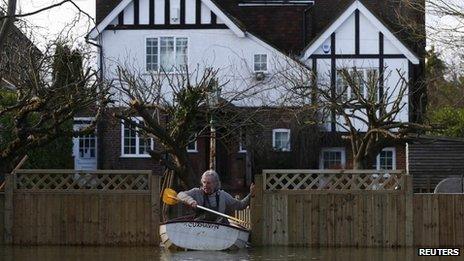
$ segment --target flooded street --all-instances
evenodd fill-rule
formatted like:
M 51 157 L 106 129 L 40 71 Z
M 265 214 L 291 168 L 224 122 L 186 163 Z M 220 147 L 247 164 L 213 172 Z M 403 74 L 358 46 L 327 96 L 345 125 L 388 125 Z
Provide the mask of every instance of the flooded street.
M 462 257 L 417 257 L 417 249 L 413 248 L 388 249 L 376 248 L 304 248 L 276 247 L 254 248 L 246 250 L 223 252 L 196 251 L 180 252 L 170 252 L 154 247 L 80 247 L 46 246 L 23 247 L 17 246 L 0 246 L 0 260 L 35 260 L 40 261 L 85 260 L 83 261 L 110 260 L 114 261 L 121 260 L 341 260 L 346 261 L 351 260 L 382 261 L 405 260 L 462 260 Z

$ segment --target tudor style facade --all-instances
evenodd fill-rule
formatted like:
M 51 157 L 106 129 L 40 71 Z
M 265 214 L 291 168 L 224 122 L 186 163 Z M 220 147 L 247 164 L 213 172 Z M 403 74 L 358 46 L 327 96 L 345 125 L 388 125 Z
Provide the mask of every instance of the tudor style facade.
M 411 37 L 413 33 L 399 23 L 398 14 L 421 21 L 424 17 L 394 1 L 328 0 L 297 0 L 293 1 L 259 0 L 117 0 L 109 1 L 97 0 L 97 26 L 88 36 L 100 46 L 99 64 L 105 79 L 116 79 L 116 66 L 127 65 L 146 73 L 156 73 L 161 70 L 174 73 L 182 73 L 182 67 L 202 65 L 217 68 L 224 72 L 222 81 L 227 82 L 230 89 L 241 89 L 253 84 L 267 92 L 266 96 L 278 100 L 281 94 L 279 90 L 268 90 L 265 85 L 273 83 L 257 78 L 275 74 L 289 61 L 303 63 L 317 73 L 318 79 L 335 89 L 338 81 L 337 71 L 341 68 L 356 68 L 367 73 L 371 70 L 382 76 L 390 75 L 379 80 L 379 95 L 393 92 L 399 76 L 389 72 L 401 71 L 409 81 L 409 95 L 403 97 L 403 102 L 407 104 L 398 116 L 400 121 L 418 121 L 420 116 L 422 93 L 420 86 L 425 42 Z M 101 127 L 93 141 L 88 137 L 81 142 L 76 138 L 74 154 L 77 161 L 81 155 L 93 155 L 97 158 L 92 165 L 84 168 L 149 168 L 160 172 L 161 166 L 154 166 L 144 153 L 143 148 L 154 144 L 148 144 L 132 130 L 114 121 Z M 293 133 L 290 117 L 269 121 L 263 136 L 271 149 L 279 146 L 277 154 L 286 156 L 295 154 Z M 303 165 L 308 168 L 332 168 L 349 167 L 351 158 L 348 147 L 344 143 L 323 145 L 317 161 Z M 235 152 L 218 157 L 225 162 L 223 170 L 240 184 L 245 183 L 245 173 L 249 172 L 245 150 L 238 143 Z M 404 144 L 393 144 L 379 155 L 372 167 L 383 168 L 405 168 Z M 189 148 L 199 173 L 207 167 L 208 141 L 200 140 Z M 333 121 L 324 128 L 329 132 L 342 131 L 341 126 Z M 235 105 L 258 106 L 264 105 L 248 100 Z M 135 148 L 124 148 L 124 140 L 134 143 Z M 94 154 L 90 153 L 90 145 L 94 146 Z

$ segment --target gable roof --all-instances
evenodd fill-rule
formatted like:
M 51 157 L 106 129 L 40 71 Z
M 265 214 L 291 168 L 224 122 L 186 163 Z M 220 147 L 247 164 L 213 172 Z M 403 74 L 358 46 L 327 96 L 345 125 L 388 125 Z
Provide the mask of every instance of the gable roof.
M 249 6 L 238 5 L 244 1 L 234 0 L 210 0 L 240 29 L 251 33 L 283 52 L 289 54 L 300 54 L 307 44 L 319 36 L 338 17 L 352 4 L 354 0 L 316 0 L 314 5 Z M 425 15 L 419 11 L 410 9 L 400 1 L 390 0 L 359 0 L 380 21 L 413 52 L 420 57 L 424 57 L 425 49 L 425 39 L 418 39 L 412 36 L 418 34 L 425 35 Z M 96 21 L 99 25 L 105 17 L 123 0 L 96 0 Z M 420 27 L 416 33 L 411 28 L 398 23 L 399 16 L 408 18 L 417 22 Z M 424 0 L 411 0 L 420 2 Z M 306 12 L 306 19 L 303 18 Z
M 101 31 L 103 31 L 124 9 L 134 0 L 121 0 L 110 12 L 110 13 L 105 16 L 101 22 L 97 22 L 97 26 L 91 31 L 89 35 L 92 39 L 96 38 Z M 211 0 L 201 0 L 203 4 L 204 4 L 215 14 L 223 21 L 226 26 L 230 29 L 239 37 L 245 37 L 245 31 L 237 25 L 237 22 L 232 21 L 231 17 L 227 15 L 223 10 L 218 7 L 218 5 Z
M 415 54 L 400 40 L 395 36 L 387 26 L 383 23 L 358 0 L 353 0 L 350 5 L 346 8 L 342 14 L 336 17 L 330 24 L 327 29 L 323 30 L 321 34 L 314 38 L 311 42 L 303 51 L 303 58 L 306 59 L 317 50 L 330 35 L 340 27 L 342 23 L 346 21 L 353 13 L 354 15 L 355 10 L 359 10 L 380 32 L 382 32 L 385 37 L 391 41 L 393 45 L 401 51 L 406 57 L 409 60 L 414 64 L 418 64 L 419 60 L 416 54 Z

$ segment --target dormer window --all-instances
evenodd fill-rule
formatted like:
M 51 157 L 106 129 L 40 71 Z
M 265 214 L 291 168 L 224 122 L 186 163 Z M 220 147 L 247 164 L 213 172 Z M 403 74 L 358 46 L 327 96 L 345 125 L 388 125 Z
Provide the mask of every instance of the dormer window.
M 267 72 L 267 54 L 255 54 L 254 57 L 254 72 Z

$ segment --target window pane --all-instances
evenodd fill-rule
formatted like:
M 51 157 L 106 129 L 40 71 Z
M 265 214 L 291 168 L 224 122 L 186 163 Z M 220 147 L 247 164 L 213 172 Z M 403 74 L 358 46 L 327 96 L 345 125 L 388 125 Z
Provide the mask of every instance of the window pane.
M 336 93 L 337 97 L 340 97 L 341 101 L 345 102 L 348 101 L 349 97 L 348 93 L 349 89 L 349 85 L 347 79 L 346 80 L 341 69 L 337 71 L 336 80 Z
M 158 38 L 147 38 L 146 43 L 146 69 L 149 71 L 157 71 L 158 69 Z
M 161 37 L 160 40 L 160 55 L 161 69 L 165 71 L 166 72 L 172 72 L 174 69 L 175 64 L 174 49 L 174 38 L 172 37 Z
M 254 57 L 254 71 L 258 72 L 267 71 L 267 55 L 265 54 L 255 54 Z
M 196 141 L 192 141 L 194 142 L 190 142 L 187 147 L 187 150 L 192 151 L 196 150 Z
M 365 81 L 366 87 L 369 91 L 367 92 L 369 92 L 368 96 L 370 100 L 378 101 L 378 71 L 375 69 L 366 69 L 365 74 Z
M 187 38 L 176 38 L 176 65 L 177 69 L 181 71 L 185 71 L 187 68 L 187 53 L 188 43 Z
M 141 137 L 139 141 L 139 154 L 148 154 L 148 152 L 151 148 L 151 139 L 149 138 L 145 138 Z
M 135 127 L 131 126 L 130 125 L 129 123 L 125 123 L 124 126 L 124 154 L 136 154 L 136 134 Z
M 275 148 L 275 149 L 282 150 L 289 150 L 289 132 L 275 132 L 274 136 L 275 140 L 274 142 Z
M 323 168 L 326 169 L 340 169 L 343 167 L 342 164 L 342 152 L 340 151 L 324 151 L 323 154 Z
M 389 150 L 388 151 L 384 151 L 380 152 L 379 161 L 379 169 L 388 170 L 392 170 L 393 168 L 393 151 Z

